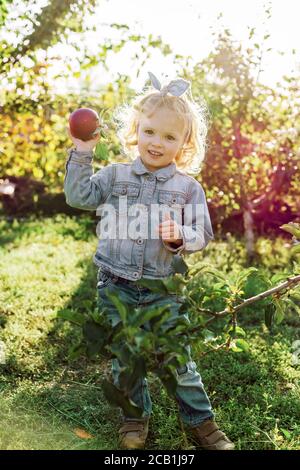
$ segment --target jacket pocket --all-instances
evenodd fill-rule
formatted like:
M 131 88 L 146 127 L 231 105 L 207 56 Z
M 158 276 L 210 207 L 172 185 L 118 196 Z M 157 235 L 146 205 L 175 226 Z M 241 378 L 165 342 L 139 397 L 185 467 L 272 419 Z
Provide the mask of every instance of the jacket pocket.
M 116 183 L 113 187 L 111 192 L 111 196 L 108 202 L 112 204 L 117 212 L 127 212 L 129 206 L 137 202 L 140 191 L 140 185 L 135 185 L 131 183 Z
M 171 191 L 164 191 L 160 190 L 158 196 L 158 198 L 159 204 L 163 204 L 172 207 L 170 206 L 175 206 L 184 207 L 186 200 L 186 199 L 184 194 Z
M 159 190 L 158 198 L 160 209 L 163 213 L 165 212 L 173 214 L 173 218 L 178 224 L 183 225 L 184 209 L 186 199 L 184 194 L 171 191 L 165 191 Z

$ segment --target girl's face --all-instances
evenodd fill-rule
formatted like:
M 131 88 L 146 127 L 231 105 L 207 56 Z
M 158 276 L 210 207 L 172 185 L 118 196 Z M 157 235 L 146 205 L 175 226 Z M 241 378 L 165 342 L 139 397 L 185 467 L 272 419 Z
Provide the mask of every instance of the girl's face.
M 184 142 L 187 129 L 183 118 L 182 118 L 167 108 L 163 107 L 156 110 L 150 118 L 142 113 L 138 126 L 138 131 L 137 136 L 139 153 L 146 168 L 151 171 L 155 171 L 166 166 L 175 161 L 177 155 L 181 152 Z

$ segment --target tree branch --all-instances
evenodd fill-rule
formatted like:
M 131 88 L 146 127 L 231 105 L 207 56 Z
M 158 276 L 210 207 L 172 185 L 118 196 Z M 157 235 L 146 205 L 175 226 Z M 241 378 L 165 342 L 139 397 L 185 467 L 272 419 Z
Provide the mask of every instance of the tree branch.
M 300 275 L 298 275 L 293 277 L 289 278 L 284 282 L 268 290 L 257 295 L 244 300 L 243 302 L 236 306 L 230 309 L 226 308 L 222 311 L 218 312 L 214 312 L 204 309 L 198 309 L 199 312 L 204 313 L 208 313 L 213 316 L 205 323 L 205 327 L 216 319 L 224 317 L 229 314 L 234 314 L 243 308 L 252 304 L 269 296 L 274 295 L 285 289 L 290 289 L 296 286 L 300 281 Z M 195 327 L 194 329 L 190 330 L 190 334 L 191 333 L 198 331 L 199 327 Z

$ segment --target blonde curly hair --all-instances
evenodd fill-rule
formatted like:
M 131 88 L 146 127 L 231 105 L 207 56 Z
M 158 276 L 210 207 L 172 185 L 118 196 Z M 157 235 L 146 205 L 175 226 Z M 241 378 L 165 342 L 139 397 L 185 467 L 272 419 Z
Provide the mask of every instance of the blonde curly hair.
M 183 118 L 188 130 L 186 135 L 185 142 L 181 151 L 176 158 L 176 164 L 178 168 L 192 174 L 199 173 L 201 165 L 204 159 L 206 147 L 206 139 L 208 128 L 208 111 L 204 100 L 198 103 L 194 101 L 190 91 L 179 97 L 168 94 L 164 95 L 158 91 L 149 88 L 136 98 L 132 104 L 126 104 L 117 109 L 114 115 L 114 119 L 117 125 L 118 131 L 118 135 L 122 144 L 124 154 L 133 159 L 138 156 L 138 146 L 137 134 L 140 115 L 143 114 L 149 117 L 158 109 L 164 107 L 176 113 L 179 117 Z

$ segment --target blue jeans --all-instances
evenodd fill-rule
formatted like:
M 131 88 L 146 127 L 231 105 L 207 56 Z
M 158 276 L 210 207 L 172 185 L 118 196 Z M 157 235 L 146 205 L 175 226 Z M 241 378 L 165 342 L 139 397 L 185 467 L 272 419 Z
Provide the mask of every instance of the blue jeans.
M 172 318 L 174 322 L 178 316 L 180 304 L 177 300 L 176 296 L 171 294 L 167 296 L 159 293 L 155 293 L 146 288 L 137 285 L 135 281 L 128 281 L 117 277 L 108 273 L 100 272 L 98 279 L 99 281 L 97 285 L 98 295 L 98 305 L 99 309 L 107 314 L 113 327 L 120 322 L 120 315 L 114 304 L 110 300 L 105 293 L 109 290 L 109 286 L 115 286 L 122 291 L 122 298 L 126 298 L 126 303 L 134 309 L 143 306 L 156 304 L 158 307 L 167 303 L 171 304 Z M 191 358 L 189 348 L 189 360 L 186 365 L 177 369 L 176 373 L 177 385 L 175 398 L 179 406 L 180 417 L 183 423 L 187 426 L 194 427 L 206 420 L 214 417 L 210 402 L 204 389 L 200 374 L 196 371 L 196 365 Z M 143 409 L 143 417 L 150 416 L 152 409 L 152 405 L 146 378 L 141 376 L 130 391 L 130 399 L 138 406 Z M 118 381 L 121 365 L 117 359 L 112 359 L 112 372 L 115 385 L 118 386 Z

